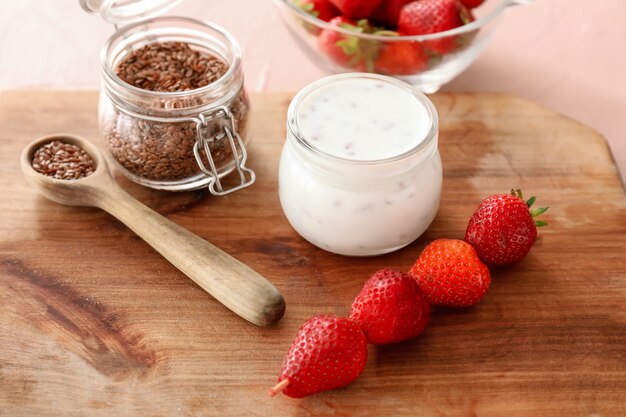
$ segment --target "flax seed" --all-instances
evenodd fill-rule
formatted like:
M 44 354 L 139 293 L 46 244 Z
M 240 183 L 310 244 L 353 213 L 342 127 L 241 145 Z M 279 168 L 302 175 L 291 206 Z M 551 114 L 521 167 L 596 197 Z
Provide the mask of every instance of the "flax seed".
M 67 143 L 60 140 L 53 140 L 38 148 L 34 153 L 31 165 L 36 171 L 50 177 L 63 180 L 70 180 L 83 178 L 92 174 L 95 170 L 95 163 L 85 150 L 76 145 Z

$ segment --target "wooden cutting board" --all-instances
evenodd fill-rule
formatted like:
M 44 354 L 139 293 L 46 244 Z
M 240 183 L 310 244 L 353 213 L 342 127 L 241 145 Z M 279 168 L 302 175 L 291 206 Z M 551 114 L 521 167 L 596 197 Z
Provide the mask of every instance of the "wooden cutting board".
M 443 198 L 438 216 L 428 231 L 409 247 L 389 255 L 363 259 L 332 255 L 309 245 L 293 231 L 282 214 L 277 195 L 277 172 L 279 153 L 285 137 L 285 112 L 292 94 L 254 94 L 253 147 L 249 158 L 259 180 L 253 187 L 227 197 L 213 198 L 202 192 L 171 194 L 144 189 L 118 176 L 123 187 L 156 210 L 242 260 L 273 281 L 286 297 L 287 311 L 281 322 L 272 328 L 259 328 L 237 317 L 196 286 L 116 220 L 98 210 L 60 206 L 37 195 L 24 181 L 18 169 L 18 156 L 23 146 L 35 137 L 56 132 L 71 132 L 98 141 L 96 92 L 3 92 L 0 106 L 0 416 L 495 416 L 626 416 L 626 198 L 607 145 L 597 133 L 579 123 L 519 98 L 493 94 L 434 94 L 441 121 L 440 147 L 444 166 Z M 369 275 L 382 266 L 407 270 L 428 242 L 439 237 L 462 238 L 469 215 L 486 195 L 518 187 L 538 196 L 538 204 L 552 206 L 544 218 L 551 223 L 541 234 L 529 257 L 514 267 L 494 270 L 491 291 L 477 307 L 465 310 L 437 309 L 423 337 L 390 347 L 370 347 L 368 366 L 362 375 L 348 387 L 301 400 L 267 397 L 267 388 L 274 384 L 283 358 L 299 326 L 311 315 L 322 313 L 347 314 L 351 302 Z

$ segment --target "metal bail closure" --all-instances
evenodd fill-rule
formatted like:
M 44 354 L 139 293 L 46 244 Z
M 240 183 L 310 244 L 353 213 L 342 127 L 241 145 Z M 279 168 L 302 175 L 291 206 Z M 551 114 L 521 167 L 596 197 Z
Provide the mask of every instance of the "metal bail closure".
M 210 177 L 210 181 L 208 185 L 209 190 L 213 195 L 223 196 L 247 187 L 251 185 L 255 182 L 256 176 L 254 172 L 245 166 L 247 159 L 247 152 L 242 139 L 236 130 L 233 116 L 229 109 L 225 106 L 221 106 L 208 114 L 200 113 L 196 121 L 196 141 L 194 145 L 193 150 L 197 163 L 201 170 Z M 230 188 L 224 189 L 210 149 L 209 143 L 227 138 L 231 149 L 235 166 L 240 178 L 240 184 Z M 206 133 L 209 126 L 208 124 L 212 119 L 216 120 L 221 117 L 226 121 L 223 127 L 223 131 L 212 137 L 207 137 Z M 204 162 L 200 150 L 204 150 L 208 164 L 208 169 Z M 221 174 L 222 178 L 230 172 L 226 171 Z

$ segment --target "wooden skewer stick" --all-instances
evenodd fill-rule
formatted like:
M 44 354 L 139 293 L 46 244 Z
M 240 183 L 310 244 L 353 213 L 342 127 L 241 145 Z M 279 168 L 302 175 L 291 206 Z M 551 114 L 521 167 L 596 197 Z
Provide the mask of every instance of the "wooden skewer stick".
M 284 390 L 289 385 L 290 381 L 288 378 L 284 379 L 268 390 L 268 394 L 272 397 L 276 396 L 276 395 Z

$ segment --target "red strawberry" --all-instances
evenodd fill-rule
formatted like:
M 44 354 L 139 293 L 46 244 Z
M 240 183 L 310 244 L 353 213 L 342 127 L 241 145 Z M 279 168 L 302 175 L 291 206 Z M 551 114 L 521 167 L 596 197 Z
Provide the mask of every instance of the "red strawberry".
M 460 0 L 460 1 L 463 5 L 469 9 L 475 8 L 483 4 L 484 0 Z
M 479 302 L 486 293 L 490 285 L 491 280 L 489 270 L 480 260 L 471 245 L 461 240 L 449 239 L 437 239 L 426 247 L 409 272 L 412 277 L 416 279 L 421 290 L 433 304 L 455 307 L 469 307 Z
M 344 15 L 352 18 L 356 19 L 369 18 L 374 11 L 384 0 L 330 0 Z
M 398 26 L 400 30 L 410 35 L 420 35 L 431 34 L 450 30 L 468 23 L 471 19 L 469 12 L 458 0 L 419 0 L 408 4 L 401 9 Z M 424 42 L 432 51 L 438 54 L 444 54 L 449 53 L 455 50 L 457 46 L 457 40 L 455 36 L 447 36 L 442 38 L 430 40 Z
M 353 302 L 351 311 L 350 318 L 360 325 L 364 332 L 368 342 L 374 344 L 384 344 L 400 342 L 414 337 L 422 333 L 428 323 L 430 312 L 430 303 L 422 293 L 416 281 L 409 275 L 405 273 L 387 269 L 383 269 L 376 272 L 366 283 Z
M 390 41 L 383 44 L 374 63 L 374 67 L 377 72 L 390 75 L 411 75 L 423 71 L 427 67 L 429 58 L 423 49 L 421 44 L 417 42 L 405 41 Z
M 331 316 L 315 316 L 305 322 L 299 330 L 290 349 L 285 358 L 278 379 L 278 384 L 268 391 L 272 397 L 281 391 L 286 395 L 293 398 L 302 398 L 319 392 L 336 388 L 349 384 L 363 371 L 367 360 L 367 345 L 364 333 L 357 324 L 347 318 Z
M 524 201 L 520 190 L 512 191 L 511 194 L 498 194 L 490 196 L 480 204 L 470 219 L 465 236 L 465 240 L 474 246 L 479 256 L 485 263 L 495 265 L 504 265 L 519 261 L 527 255 L 536 239 L 537 233 L 537 227 L 546 226 L 546 222 L 533 219 L 548 210 L 548 207 L 531 209 L 536 197 L 531 197 L 528 201 Z
M 318 47 L 322 53 L 323 53 L 336 63 L 342 66 L 362 71 L 366 69 L 370 70 L 372 57 L 375 52 L 376 43 L 369 42 L 360 40 L 357 36 L 352 36 L 330 29 L 324 29 L 317 39 Z M 372 29 L 367 20 L 363 19 L 357 22 L 355 22 L 343 16 L 337 16 L 328 23 L 356 33 L 371 32 Z
M 383 24 L 387 27 L 396 28 L 398 25 L 398 20 L 402 7 L 407 4 L 415 0 L 386 0 L 373 12 L 372 17 L 373 21 L 379 22 Z
M 306 12 L 320 19 L 325 21 L 329 21 L 340 14 L 339 10 L 328 0 L 294 0 L 294 5 L 300 8 Z

